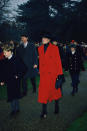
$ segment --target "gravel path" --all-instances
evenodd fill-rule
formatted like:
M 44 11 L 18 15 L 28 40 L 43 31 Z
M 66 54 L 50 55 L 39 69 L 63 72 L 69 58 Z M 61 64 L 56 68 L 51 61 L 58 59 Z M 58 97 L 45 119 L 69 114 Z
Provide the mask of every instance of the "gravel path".
M 28 94 L 28 96 L 20 100 L 21 111 L 20 114 L 16 115 L 14 118 L 10 118 L 9 115 L 10 111 L 9 113 L 10 108 L 8 103 L 6 103 L 6 100 L 0 100 L 0 131 L 67 131 L 67 128 L 72 122 L 73 121 L 81 115 L 83 114 L 83 112 L 87 111 L 87 71 L 84 72 L 82 72 L 80 78 L 81 82 L 79 86 L 79 91 L 77 95 L 73 97 L 72 98 L 71 93 L 70 95 L 72 89 L 71 84 L 70 86 L 71 81 L 69 76 L 66 77 L 66 82 L 63 87 L 63 90 L 64 94 L 61 100 L 60 101 L 60 113 L 57 115 L 55 115 L 53 114 L 54 110 L 54 102 L 48 104 L 48 114 L 47 119 L 43 120 L 40 119 L 41 104 L 37 103 L 37 97 L 38 93 L 36 94 L 32 94 L 32 89 L 29 89 Z

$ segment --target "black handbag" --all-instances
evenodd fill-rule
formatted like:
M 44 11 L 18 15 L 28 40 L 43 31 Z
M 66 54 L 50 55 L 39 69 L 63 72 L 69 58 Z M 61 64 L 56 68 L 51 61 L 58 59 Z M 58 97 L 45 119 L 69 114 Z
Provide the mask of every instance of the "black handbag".
M 59 75 L 57 79 L 56 80 L 55 87 L 56 89 L 60 88 L 63 82 L 63 75 Z

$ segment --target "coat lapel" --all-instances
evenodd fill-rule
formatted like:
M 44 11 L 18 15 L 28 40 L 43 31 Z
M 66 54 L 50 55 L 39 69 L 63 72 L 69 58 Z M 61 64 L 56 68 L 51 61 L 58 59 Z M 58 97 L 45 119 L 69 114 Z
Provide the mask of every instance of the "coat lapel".
M 44 45 L 42 45 L 39 49 L 39 53 L 40 53 L 42 58 L 43 58 L 44 61 L 46 57 L 47 58 L 50 54 L 51 47 L 51 43 L 50 43 L 45 53 L 44 52 Z

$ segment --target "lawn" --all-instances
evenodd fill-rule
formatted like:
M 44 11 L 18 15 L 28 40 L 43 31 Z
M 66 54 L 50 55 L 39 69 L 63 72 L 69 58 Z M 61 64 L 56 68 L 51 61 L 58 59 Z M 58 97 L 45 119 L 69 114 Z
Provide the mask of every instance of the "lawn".
M 87 70 L 87 61 L 84 62 L 84 66 Z
M 87 131 L 87 111 L 85 114 L 73 122 L 70 126 L 67 131 Z

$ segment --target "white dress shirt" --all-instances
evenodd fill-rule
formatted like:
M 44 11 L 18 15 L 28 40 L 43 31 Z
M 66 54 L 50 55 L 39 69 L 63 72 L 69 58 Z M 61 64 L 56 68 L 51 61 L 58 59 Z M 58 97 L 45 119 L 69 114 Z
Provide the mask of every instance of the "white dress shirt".
M 28 42 L 24 43 L 24 48 L 26 48 L 28 44 Z

